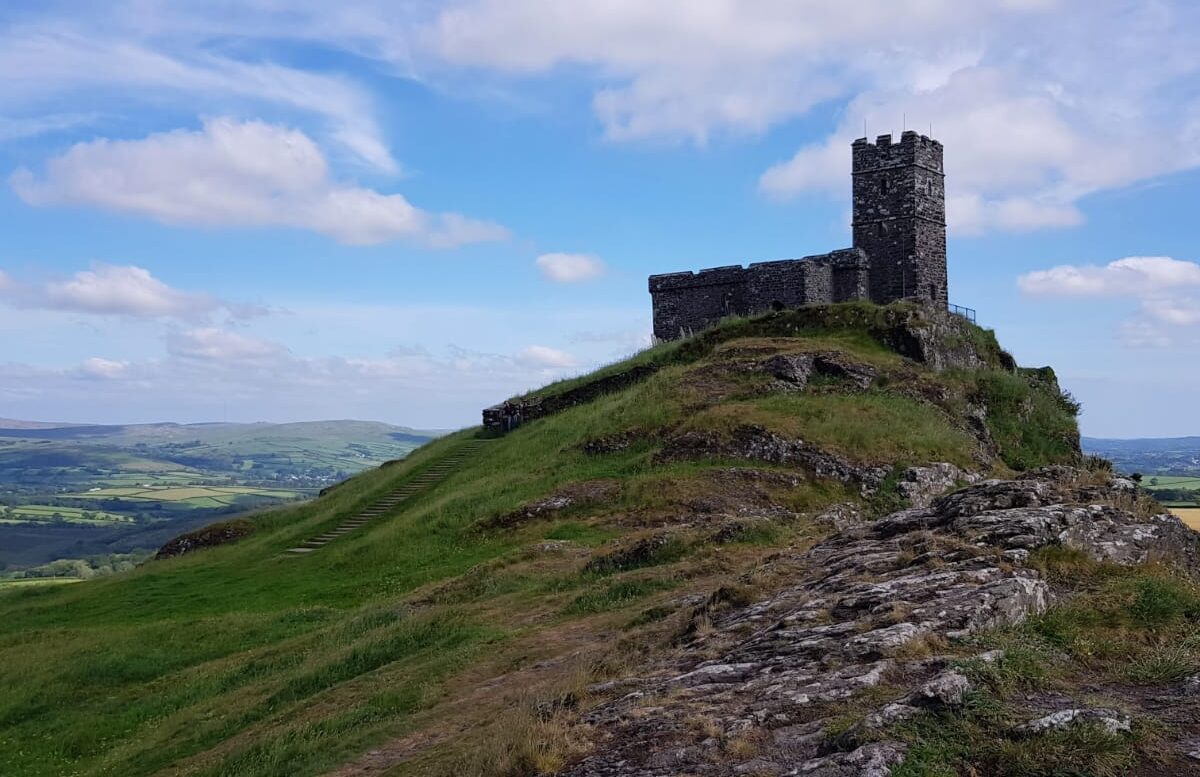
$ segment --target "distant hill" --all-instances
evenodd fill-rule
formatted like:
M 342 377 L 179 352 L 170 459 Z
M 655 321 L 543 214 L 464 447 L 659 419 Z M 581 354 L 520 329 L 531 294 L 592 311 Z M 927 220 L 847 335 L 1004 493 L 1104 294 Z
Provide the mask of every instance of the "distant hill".
M 257 507 L 310 498 L 322 488 L 387 461 L 399 459 L 441 433 L 369 421 L 341 420 L 286 423 L 158 423 L 119 425 L 61 423 L 0 419 L 0 566 L 22 567 L 51 561 L 152 550 L 181 531 Z
M 444 431 L 420 430 L 378 422 L 349 420 L 272 423 L 265 422 L 245 423 L 212 422 L 184 424 L 169 422 L 122 425 L 45 422 L 0 418 L 0 437 L 17 437 L 29 439 L 90 439 L 103 438 L 111 442 L 124 438 L 132 442 L 191 440 L 212 442 L 253 437 L 268 437 L 280 439 L 302 438 L 309 439 L 353 438 L 357 439 L 379 435 L 396 439 L 418 439 L 423 441 L 442 435 Z

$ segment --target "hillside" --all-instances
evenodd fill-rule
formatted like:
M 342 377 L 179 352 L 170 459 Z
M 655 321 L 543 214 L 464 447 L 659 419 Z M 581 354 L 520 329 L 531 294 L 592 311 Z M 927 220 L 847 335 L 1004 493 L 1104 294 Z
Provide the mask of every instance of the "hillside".
M 488 440 L 471 429 L 431 441 L 403 461 L 361 474 L 311 502 L 274 509 L 179 546 L 184 549 L 231 540 L 84 584 L 0 589 L 0 773 L 27 775 L 604 775 L 944 775 L 1187 774 L 1200 741 L 1200 644 L 1195 535 L 1079 448 L 1075 402 L 1061 393 L 1051 369 L 1018 369 L 985 329 L 914 307 L 852 304 L 810 308 L 729 321 L 694 338 L 659 346 L 596 374 L 548 387 L 521 401 L 556 411 Z M 586 387 L 636 369 L 639 379 L 594 396 Z

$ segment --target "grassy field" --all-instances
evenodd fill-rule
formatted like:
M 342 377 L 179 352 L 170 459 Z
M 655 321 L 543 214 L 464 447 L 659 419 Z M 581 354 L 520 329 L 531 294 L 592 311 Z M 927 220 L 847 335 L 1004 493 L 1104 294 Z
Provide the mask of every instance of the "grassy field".
M 1143 484 L 1153 488 L 1194 489 L 1200 489 L 1200 477 L 1190 476 L 1151 475 L 1144 477 Z
M 1195 507 L 1170 507 L 1172 513 L 1178 516 L 1190 527 L 1194 529 L 1200 530 L 1200 506 Z
M 51 586 L 71 583 L 82 582 L 81 578 L 31 578 L 29 579 L 18 579 L 6 580 L 0 579 L 0 594 L 9 591 L 37 587 Z
M 183 503 L 195 507 L 214 507 L 233 505 L 240 497 L 253 496 L 284 501 L 289 501 L 313 495 L 311 491 L 257 488 L 241 486 L 136 486 L 103 488 L 81 493 L 65 495 L 73 498 L 105 500 L 112 499 L 147 502 L 160 502 Z
M 67 522 L 86 524 L 111 524 L 115 522 L 132 522 L 132 518 L 119 514 L 83 508 L 32 504 L 30 505 L 19 505 L 11 507 L 11 512 L 5 511 L 0 519 L 5 522 L 50 521 L 57 515 Z

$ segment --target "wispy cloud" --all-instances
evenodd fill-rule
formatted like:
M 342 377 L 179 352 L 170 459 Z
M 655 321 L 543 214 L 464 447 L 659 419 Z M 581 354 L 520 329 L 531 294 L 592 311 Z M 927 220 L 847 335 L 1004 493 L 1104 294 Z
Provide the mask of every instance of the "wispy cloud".
M 115 380 L 124 376 L 129 366 L 129 362 L 112 360 L 99 357 L 90 357 L 80 367 L 80 373 L 92 378 L 104 380 Z
M 55 407 L 86 407 L 89 416 L 134 418 L 161 417 L 212 420 L 230 406 L 245 420 L 341 417 L 372 417 L 436 427 L 477 421 L 479 409 L 521 389 L 569 375 L 578 366 L 574 356 L 548 346 L 532 345 L 510 354 L 486 354 L 452 347 L 440 355 L 423 348 L 398 348 L 385 355 L 364 357 L 298 355 L 281 342 L 217 327 L 202 327 L 167 333 L 165 357 L 139 360 L 92 357 L 70 367 L 59 369 L 22 364 L 0 364 L 0 393 L 14 413 L 36 416 L 54 412 Z
M 167 350 L 170 355 L 184 359 L 223 363 L 272 361 L 288 356 L 288 351 L 282 344 L 214 327 L 207 327 L 172 333 L 167 336 Z
M 543 345 L 532 345 L 523 349 L 517 356 L 518 363 L 537 368 L 563 369 L 577 367 L 579 362 L 569 353 Z
M 91 20 L 102 32 L 84 32 L 52 16 L 40 24 L 11 27 L 0 35 L 0 96 L 10 105 L 42 105 L 51 98 L 108 93 L 116 105 L 168 101 L 200 111 L 215 111 L 240 102 L 252 111 L 257 106 L 279 106 L 326 119 L 328 135 L 367 164 L 386 172 L 397 172 L 398 165 L 388 149 L 373 115 L 372 98 L 360 87 L 343 77 L 302 70 L 265 61 L 242 61 L 208 51 L 199 41 L 177 41 L 184 53 L 166 54 L 145 38 L 152 29 L 134 23 L 122 29 L 112 29 L 116 20 L 134 18 L 106 5 L 103 20 Z M 91 16 L 81 8 L 80 27 Z
M 59 113 L 26 117 L 10 117 L 0 116 L 0 141 L 11 141 L 70 130 L 94 123 L 99 119 L 97 114 Z
M 49 161 L 43 178 L 25 169 L 14 174 L 10 181 L 21 198 L 32 205 L 88 205 L 113 211 L 146 216 L 165 223 L 204 226 L 282 226 L 316 231 L 348 244 L 375 244 L 408 238 L 439 247 L 506 238 L 507 232 L 501 226 L 451 213 L 435 214 L 415 208 L 405 197 L 334 181 L 323 153 L 309 137 L 298 130 L 264 122 L 211 119 L 198 131 L 179 130 L 126 141 L 96 140 L 75 145 L 64 154 Z
M 595 279 L 601 277 L 606 269 L 604 263 L 597 257 L 586 254 L 558 253 L 547 253 L 537 257 L 535 262 L 546 279 L 556 283 L 576 283 Z

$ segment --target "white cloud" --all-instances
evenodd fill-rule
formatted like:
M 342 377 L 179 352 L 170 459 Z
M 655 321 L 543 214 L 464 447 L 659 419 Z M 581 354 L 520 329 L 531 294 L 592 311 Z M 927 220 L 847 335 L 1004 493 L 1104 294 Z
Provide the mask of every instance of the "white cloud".
M 162 46 L 184 50 L 177 55 L 168 55 L 143 38 L 153 35 L 144 4 L 134 4 L 124 16 L 120 7 L 105 6 L 101 18 L 90 18 L 84 9 L 74 15 L 82 33 L 52 18 L 47 24 L 10 27 L 0 39 L 0 95 L 7 104 L 39 105 L 55 95 L 108 94 L 114 103 L 174 101 L 190 110 L 244 103 L 275 105 L 326 118 L 330 136 L 362 161 L 387 173 L 399 169 L 383 141 L 367 93 L 341 77 L 308 72 L 268 62 L 246 62 L 211 53 L 197 40 L 173 39 Z
M 287 356 L 287 349 L 282 344 L 213 327 L 207 327 L 169 334 L 167 340 L 168 354 L 184 359 L 219 362 L 263 362 Z
M 1200 154 L 1189 143 L 1178 123 L 1159 127 L 1147 122 L 1156 93 L 1125 95 L 1130 115 L 1111 115 L 1112 105 L 1096 106 L 1089 85 L 1077 84 L 1072 87 L 1044 82 L 1017 68 L 978 66 L 957 71 L 940 87 L 927 91 L 883 87 L 863 93 L 850 102 L 838 129 L 822 142 L 802 147 L 792 158 L 771 167 L 760 177 L 760 187 L 767 195 L 782 198 L 809 191 L 844 195 L 848 192 L 849 138 L 862 136 L 863 123 L 886 134 L 906 112 L 912 128 L 932 134 L 944 143 L 948 193 L 947 218 L 952 230 L 964 235 L 993 230 L 1026 230 L 1077 225 L 1084 219 L 1076 204 L 1088 194 L 1200 164 Z
M 1139 301 L 1139 313 L 1122 324 L 1121 339 L 1131 347 L 1164 347 L 1181 338 L 1193 339 L 1200 333 L 1190 330 L 1200 324 L 1200 302 L 1189 293 L 1200 287 L 1200 264 L 1167 257 L 1145 257 L 1135 256 L 1117 260 L 1104 265 L 1064 265 L 1045 270 L 1028 273 L 1018 278 L 1018 286 L 1024 294 L 1041 297 L 1124 298 Z
M 690 138 L 703 144 L 714 132 L 757 133 L 807 112 L 822 101 L 834 101 L 841 119 L 833 132 L 762 173 L 761 191 L 780 198 L 811 191 L 846 198 L 850 139 L 863 135 L 864 122 L 872 136 L 907 127 L 929 131 L 945 143 L 950 197 L 947 217 L 957 234 L 1069 227 L 1084 220 L 1078 202 L 1089 194 L 1200 165 L 1200 99 L 1188 86 L 1200 73 L 1200 6 L 1167 0 L 1133 6 L 1121 0 L 1062 0 L 900 1 L 849 7 L 841 0 L 747 3 L 724 0 L 667 0 L 645 3 L 584 0 L 565 6 L 549 0 L 462 0 L 443 12 L 425 31 L 425 43 L 449 63 L 522 75 L 547 73 L 566 65 L 586 65 L 599 84 L 592 105 L 609 139 Z
M 962 49 L 946 43 L 1016 9 L 1014 4 L 992 0 L 970 3 L 947 0 L 878 3 L 851 9 L 841 0 L 741 3 L 730 0 L 662 0 L 652 3 L 581 0 L 566 5 L 550 0 L 477 0 L 456 3 L 425 30 L 424 42 L 443 59 L 456 65 L 491 68 L 516 74 L 542 73 L 567 64 L 591 65 L 603 84 L 596 94 L 593 107 L 611 139 L 669 136 L 692 138 L 702 142 L 715 130 L 759 132 L 778 122 L 802 114 L 822 100 L 840 96 L 862 78 L 863 62 L 905 44 L 920 52 L 922 61 L 940 60 Z M 925 66 L 916 73 L 923 83 L 935 78 L 936 67 Z
M 76 145 L 48 163 L 44 179 L 22 169 L 10 179 L 20 197 L 32 205 L 90 205 L 113 211 L 147 216 L 164 223 L 206 226 L 277 226 L 310 229 L 349 244 L 376 244 L 404 238 L 442 246 L 505 238 L 508 232 L 498 225 L 471 220 L 457 214 L 433 214 L 414 207 L 402 196 L 339 183 L 331 178 L 327 161 L 316 144 L 301 131 L 261 122 L 212 119 L 199 131 L 180 130 L 156 134 L 140 140 L 97 140 Z
M 574 283 L 596 279 L 604 274 L 606 268 L 603 262 L 595 256 L 583 254 L 559 253 L 548 253 L 537 257 L 535 261 L 546 279 L 558 283 Z
M 169 318 L 185 320 L 201 320 L 222 310 L 236 318 L 247 318 L 267 312 L 264 308 L 226 301 L 207 294 L 183 291 L 169 286 L 143 267 L 97 264 L 92 269 L 77 272 L 66 278 L 37 283 L 20 282 L 0 270 L 0 298 L 17 307 L 146 319 Z
M 51 308 L 105 315 L 125 315 L 137 317 L 169 317 L 188 318 L 217 310 L 222 303 L 206 295 L 183 292 L 172 288 L 152 276 L 148 270 L 134 266 L 119 266 L 101 265 L 92 270 L 78 272 L 68 280 L 48 283 L 42 291 L 42 305 Z
M 85 360 L 80 369 L 83 374 L 89 377 L 108 380 L 118 379 L 125 375 L 129 366 L 129 362 L 110 360 L 98 357 L 93 357 Z
M 386 73 L 429 83 L 436 89 L 494 93 L 549 74 L 584 81 L 593 92 L 592 109 L 609 140 L 682 139 L 703 143 L 715 136 L 761 133 L 826 105 L 841 118 L 825 142 L 809 143 L 762 174 L 761 189 L 778 198 L 812 191 L 846 197 L 847 142 L 862 133 L 864 119 L 872 135 L 908 126 L 932 131 L 947 144 L 951 226 L 958 234 L 1071 226 L 1081 222 L 1080 199 L 1094 193 L 1200 165 L 1200 99 L 1190 86 L 1200 73 L 1200 5 L 1182 0 L 1134 3 L 1118 0 L 897 0 L 848 6 L 843 0 L 738 2 L 734 0 L 575 0 L 448 0 L 442 3 L 347 0 L 334 7 L 314 0 L 249 0 L 219 8 L 194 0 L 166 4 L 126 1 L 76 9 L 72 16 L 32 13 L 0 39 L 0 99 L 27 112 L 58 96 L 98 92 L 116 102 L 170 101 L 193 110 L 235 115 L 278 115 L 280 109 L 326 118 L 328 137 L 374 168 L 395 170 L 365 88 L 346 77 L 236 58 L 228 53 L 284 40 L 319 46 L 378 63 Z M 355 204 L 372 215 L 370 227 L 349 228 L 338 239 L 374 239 L 405 227 L 404 208 L 394 201 Z M 448 217 L 429 242 L 456 243 L 495 235 L 490 227 Z
M 563 351 L 540 345 L 531 345 L 522 350 L 517 357 L 517 363 L 528 366 L 541 369 L 564 369 L 578 366 L 577 360 L 571 355 Z
M 1018 278 L 1018 286 L 1025 294 L 1046 296 L 1130 296 L 1139 298 L 1171 291 L 1187 286 L 1200 286 L 1200 264 L 1167 257 L 1139 257 L 1135 256 L 1117 260 L 1103 266 L 1093 265 L 1064 265 L 1041 271 L 1034 271 Z

